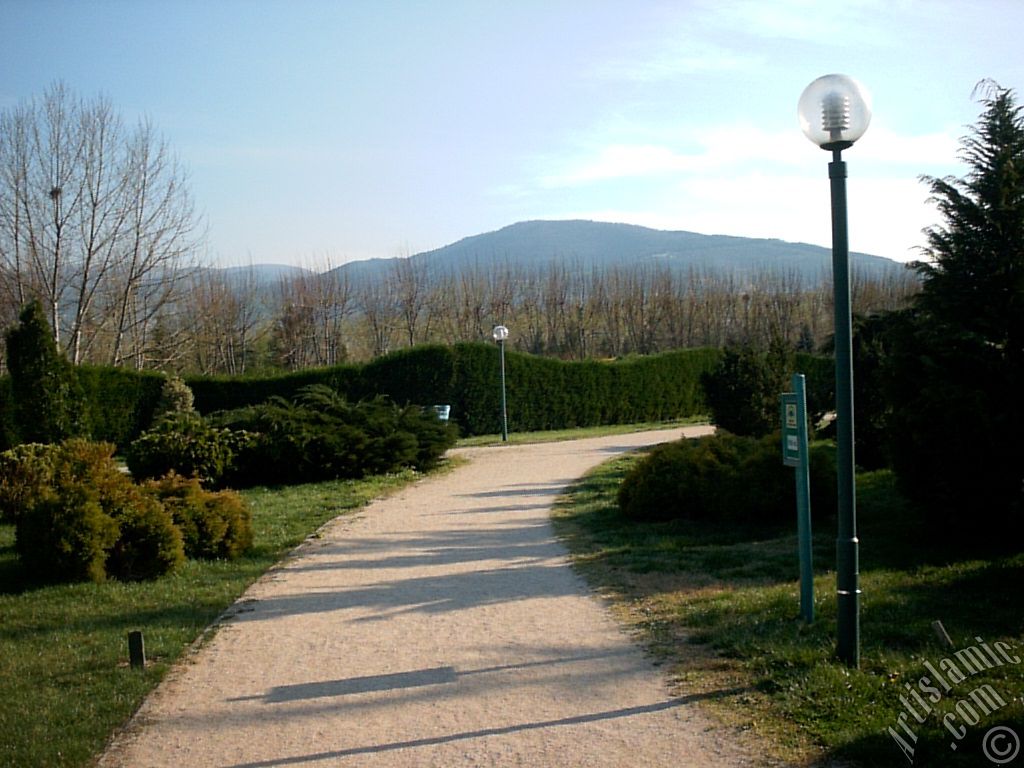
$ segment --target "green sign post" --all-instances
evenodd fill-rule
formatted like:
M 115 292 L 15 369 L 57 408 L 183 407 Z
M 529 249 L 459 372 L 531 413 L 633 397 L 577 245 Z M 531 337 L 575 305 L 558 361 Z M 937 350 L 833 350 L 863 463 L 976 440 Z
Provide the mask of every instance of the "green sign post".
M 793 392 L 781 394 L 782 452 L 784 465 L 795 468 L 798 532 L 798 546 L 801 588 L 800 593 L 800 612 L 806 623 L 812 623 L 814 618 L 813 565 L 812 556 L 809 465 L 805 383 L 803 374 L 794 374 L 792 378 Z

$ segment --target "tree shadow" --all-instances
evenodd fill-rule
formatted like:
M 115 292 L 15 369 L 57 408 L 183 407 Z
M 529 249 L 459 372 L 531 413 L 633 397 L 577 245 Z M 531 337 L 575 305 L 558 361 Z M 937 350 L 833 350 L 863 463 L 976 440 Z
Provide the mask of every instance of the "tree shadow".
M 533 730 L 573 726 L 652 714 L 682 707 L 706 700 L 717 699 L 742 693 L 746 689 L 730 689 L 686 696 L 644 705 L 611 709 L 554 719 L 521 723 L 388 743 L 359 746 L 335 750 L 235 764 L 230 768 L 267 768 L 327 761 L 334 761 L 357 756 L 383 754 L 389 752 L 434 746 L 456 742 L 525 732 Z

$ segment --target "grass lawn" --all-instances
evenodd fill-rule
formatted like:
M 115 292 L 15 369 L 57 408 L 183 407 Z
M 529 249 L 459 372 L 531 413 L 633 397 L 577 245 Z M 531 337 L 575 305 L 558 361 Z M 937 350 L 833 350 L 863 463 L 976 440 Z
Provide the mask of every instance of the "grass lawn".
M 257 488 L 244 492 L 254 516 L 255 547 L 249 555 L 234 562 L 189 562 L 179 573 L 151 582 L 60 585 L 41 587 L 23 583 L 14 550 L 14 526 L 0 525 L 0 766 L 89 766 L 111 735 L 131 715 L 172 664 L 253 581 L 328 520 L 414 481 L 418 476 L 411 472 L 357 481 L 337 481 L 276 489 Z M 127 633 L 143 630 L 148 664 L 143 672 L 128 667 Z
M 858 531 L 861 544 L 861 668 L 853 671 L 835 661 L 835 529 L 833 521 L 814 520 L 816 622 L 809 627 L 800 621 L 795 513 L 793 531 L 724 528 L 680 523 L 642 524 L 623 520 L 614 501 L 619 482 L 637 456 L 607 462 L 574 487 L 555 512 L 555 527 L 573 552 L 577 566 L 593 585 L 611 598 L 616 613 L 667 667 L 681 690 L 719 694 L 708 703 L 728 724 L 760 733 L 782 757 L 798 763 L 891 766 L 935 766 L 987 766 L 982 740 L 992 727 L 1009 726 L 1024 740 L 1024 543 L 998 556 L 964 552 L 959 531 L 933 531 L 906 509 L 889 472 L 858 476 Z M 931 624 L 941 619 L 958 650 L 984 642 L 1001 661 L 975 673 L 939 643 Z M 950 691 L 941 687 L 925 662 L 942 672 L 951 664 L 968 671 L 958 683 L 952 673 L 944 675 Z M 994 757 L 1012 747 L 1004 732 L 987 745 Z M 1002 660 L 995 643 L 1004 643 L 1013 662 Z M 891 727 L 904 739 L 903 747 L 887 730 Z M 900 701 L 902 695 L 923 723 Z

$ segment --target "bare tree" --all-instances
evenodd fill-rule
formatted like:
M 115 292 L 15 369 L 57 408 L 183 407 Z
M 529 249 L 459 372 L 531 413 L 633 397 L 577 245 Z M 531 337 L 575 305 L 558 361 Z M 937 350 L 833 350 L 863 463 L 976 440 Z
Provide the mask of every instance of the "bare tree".
M 126 354 L 125 339 L 128 334 L 136 341 L 144 336 L 155 315 L 178 295 L 192 265 L 192 255 L 196 246 L 194 209 L 190 197 L 182 186 L 184 175 L 163 141 L 156 138 L 150 124 L 142 123 L 128 142 L 127 166 L 124 175 L 126 221 L 107 284 L 119 301 L 114 326 L 115 344 L 110 358 L 113 365 L 120 365 Z M 129 353 L 139 355 L 138 344 Z
M 272 342 L 277 363 L 290 370 L 296 370 L 308 367 L 336 365 L 347 357 L 344 326 L 354 310 L 353 289 L 347 272 L 336 270 L 328 259 L 319 272 L 312 268 L 284 277 L 279 281 L 275 295 L 277 310 L 273 325 Z
M 179 274 L 198 245 L 197 223 L 183 173 L 147 122 L 127 132 L 107 99 L 79 100 L 59 82 L 38 99 L 0 113 L 0 279 L 5 300 L 20 304 L 37 297 L 46 304 L 56 342 L 66 348 L 74 362 L 82 362 L 101 336 L 112 346 L 104 351 L 95 350 L 95 358 L 121 364 L 128 356 L 138 360 L 138 350 L 125 350 L 126 338 L 145 337 L 138 323 L 151 323 L 159 309 L 175 295 Z
M 427 308 L 429 288 L 429 277 L 425 261 L 404 257 L 394 261 L 392 269 L 387 279 L 392 285 L 391 291 L 395 308 L 401 320 L 407 346 L 412 346 L 422 340 L 421 333 L 425 335 L 429 333 L 429 329 L 421 329 L 421 322 Z
M 396 326 L 398 321 L 398 308 L 394 293 L 394 283 L 389 280 L 376 280 L 364 278 L 356 288 L 357 302 L 368 332 L 372 357 L 380 356 L 390 351 Z
M 198 270 L 189 284 L 187 320 L 192 352 L 190 368 L 204 374 L 243 374 L 251 364 L 254 346 L 261 337 L 263 330 L 259 292 L 252 269 L 240 273 L 217 270 Z

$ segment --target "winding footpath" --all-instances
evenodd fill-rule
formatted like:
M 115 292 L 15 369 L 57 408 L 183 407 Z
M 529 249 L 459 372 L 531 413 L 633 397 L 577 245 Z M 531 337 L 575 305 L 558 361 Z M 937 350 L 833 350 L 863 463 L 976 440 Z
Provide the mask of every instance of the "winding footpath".
M 566 552 L 555 538 L 547 516 L 553 502 L 566 486 L 604 460 L 639 447 L 680 437 L 679 429 L 555 443 L 460 450 L 470 461 L 449 474 L 426 479 L 331 523 L 253 586 L 226 615 L 213 638 L 172 671 L 98 763 L 105 768 L 335 766 L 365 766 L 455 768 L 463 766 L 754 766 L 767 764 L 753 746 L 702 713 L 698 696 L 672 695 L 660 671 L 617 625 L 602 602 L 571 569 Z

